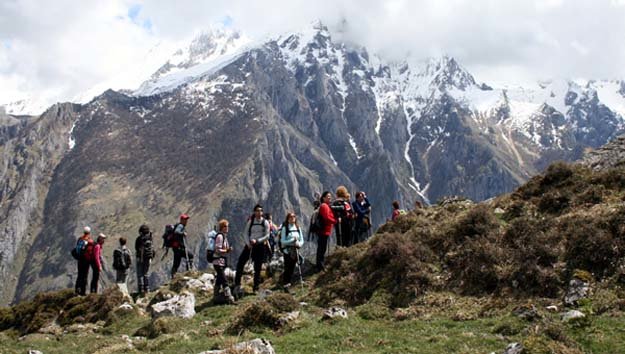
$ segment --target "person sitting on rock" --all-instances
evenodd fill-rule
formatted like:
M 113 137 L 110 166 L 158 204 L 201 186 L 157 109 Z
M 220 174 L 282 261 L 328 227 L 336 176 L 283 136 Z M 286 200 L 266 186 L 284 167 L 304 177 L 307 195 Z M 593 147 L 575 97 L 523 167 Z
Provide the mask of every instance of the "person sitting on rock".
M 218 222 L 218 227 L 219 231 L 215 237 L 215 243 L 212 263 L 216 273 L 216 281 L 214 287 L 214 299 L 217 300 L 222 292 L 227 302 L 234 303 L 235 300 L 230 291 L 225 274 L 225 269 L 227 266 L 227 256 L 232 250 L 228 241 L 229 221 L 223 219 Z

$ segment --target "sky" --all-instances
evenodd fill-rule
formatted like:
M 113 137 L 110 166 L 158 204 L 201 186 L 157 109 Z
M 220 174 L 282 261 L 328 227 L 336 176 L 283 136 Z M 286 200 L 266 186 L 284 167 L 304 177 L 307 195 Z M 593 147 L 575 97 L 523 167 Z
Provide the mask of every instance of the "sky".
M 0 0 L 0 104 L 28 98 L 49 103 L 71 100 L 105 89 L 134 89 L 167 59 L 168 55 L 191 40 L 199 31 L 216 26 L 236 28 L 249 37 L 259 39 L 303 28 L 318 18 L 332 29 L 341 28 L 344 39 L 365 46 L 369 51 L 393 60 L 400 60 L 405 57 L 424 58 L 446 54 L 452 56 L 481 82 L 521 84 L 554 78 L 587 79 L 625 79 L 625 0 L 389 0 L 383 1 L 361 0 L 227 0 L 105 0 Z

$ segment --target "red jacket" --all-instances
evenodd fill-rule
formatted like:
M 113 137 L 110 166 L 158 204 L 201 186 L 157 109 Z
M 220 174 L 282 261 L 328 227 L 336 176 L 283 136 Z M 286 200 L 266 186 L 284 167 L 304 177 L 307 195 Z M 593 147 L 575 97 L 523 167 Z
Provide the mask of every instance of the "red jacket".
M 331 235 L 332 229 L 334 225 L 337 221 L 334 217 L 333 213 L 330 207 L 327 203 L 322 203 L 319 210 L 319 215 L 321 216 L 323 223 L 323 228 L 322 235 L 328 237 Z

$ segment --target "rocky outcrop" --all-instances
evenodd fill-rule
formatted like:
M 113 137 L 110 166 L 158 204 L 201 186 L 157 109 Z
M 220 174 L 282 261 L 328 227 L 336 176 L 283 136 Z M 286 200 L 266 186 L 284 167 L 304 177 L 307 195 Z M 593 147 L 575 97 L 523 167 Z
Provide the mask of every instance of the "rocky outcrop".
M 195 296 L 188 292 L 182 292 L 181 294 L 173 296 L 171 299 L 151 305 L 150 310 L 153 320 L 164 316 L 174 316 L 188 319 L 195 316 Z
M 613 140 L 609 143 L 597 149 L 588 151 L 585 155 L 582 161 L 583 164 L 588 166 L 594 170 L 602 170 L 613 167 L 623 166 L 625 163 L 625 136 L 622 135 Z

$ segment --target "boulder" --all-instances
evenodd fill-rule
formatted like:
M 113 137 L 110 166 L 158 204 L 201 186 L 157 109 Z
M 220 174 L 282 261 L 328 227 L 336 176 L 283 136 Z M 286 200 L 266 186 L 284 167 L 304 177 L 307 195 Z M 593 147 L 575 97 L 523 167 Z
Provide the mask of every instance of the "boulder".
M 293 322 L 299 318 L 300 312 L 298 311 L 294 311 L 286 314 L 280 317 L 277 322 L 278 326 L 281 327 L 285 326 Z
M 261 300 L 263 300 L 272 295 L 274 293 L 270 290 L 268 289 L 264 289 L 260 291 L 259 290 L 258 297 Z
M 192 318 L 195 314 L 195 296 L 191 293 L 185 291 L 180 294 L 175 296 L 168 300 L 153 304 L 150 308 L 151 315 L 153 319 L 165 316 L 174 316 L 184 318 Z
M 28 354 L 42 354 L 44 353 L 38 350 L 30 350 L 29 349 Z
M 118 311 L 123 312 L 132 312 L 133 310 L 133 306 L 130 304 L 126 302 L 118 307 Z
M 338 307 L 332 307 L 324 311 L 323 315 L 322 320 L 337 319 L 347 319 L 348 317 L 347 312 L 345 309 Z
M 253 340 L 246 342 L 239 343 L 228 349 L 224 350 L 214 350 L 202 352 L 199 354 L 217 354 L 236 353 L 263 354 L 274 354 L 276 353 L 270 342 L 267 340 L 258 338 Z
M 578 301 L 589 296 L 589 283 L 576 278 L 575 278 L 570 281 L 568 290 L 564 298 L 564 302 L 566 305 L 573 306 L 577 305 Z
M 504 354 L 522 354 L 524 351 L 522 344 L 518 343 L 515 342 L 508 345 L 503 353 Z
M 540 319 L 542 317 L 538 312 L 537 308 L 532 304 L 528 304 L 526 305 L 522 305 L 517 307 L 513 310 L 513 314 L 525 320 L 532 321 L 536 319 Z
M 581 319 L 586 317 L 586 315 L 580 311 L 576 310 L 572 310 L 562 314 L 562 321 L 567 322 L 573 321 L 574 320 Z

